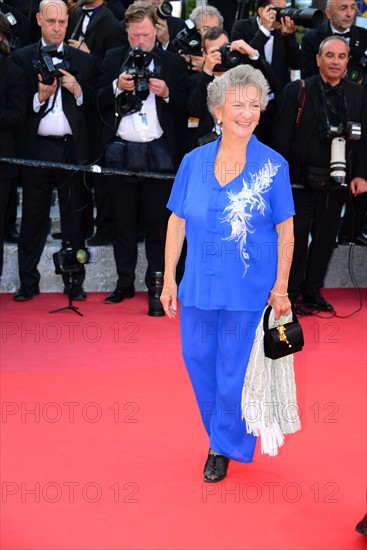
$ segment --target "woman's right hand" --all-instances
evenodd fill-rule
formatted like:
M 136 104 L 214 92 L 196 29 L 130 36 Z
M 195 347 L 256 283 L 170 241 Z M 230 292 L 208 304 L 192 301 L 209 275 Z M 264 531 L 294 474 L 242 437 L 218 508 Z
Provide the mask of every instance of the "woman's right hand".
M 160 299 L 163 306 L 165 312 L 168 317 L 172 319 L 176 317 L 177 313 L 177 286 L 176 281 L 172 280 L 164 283 Z

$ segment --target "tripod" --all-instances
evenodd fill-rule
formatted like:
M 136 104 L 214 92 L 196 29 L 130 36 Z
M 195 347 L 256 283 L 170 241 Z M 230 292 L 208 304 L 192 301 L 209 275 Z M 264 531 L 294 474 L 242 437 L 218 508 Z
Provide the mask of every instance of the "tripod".
M 84 315 L 80 312 L 78 307 L 72 305 L 72 301 L 73 281 L 73 273 L 68 273 L 69 280 L 68 289 L 68 297 L 69 301 L 68 306 L 54 310 L 53 310 L 48 313 L 55 313 L 67 310 L 71 310 L 78 314 L 79 316 L 83 316 Z

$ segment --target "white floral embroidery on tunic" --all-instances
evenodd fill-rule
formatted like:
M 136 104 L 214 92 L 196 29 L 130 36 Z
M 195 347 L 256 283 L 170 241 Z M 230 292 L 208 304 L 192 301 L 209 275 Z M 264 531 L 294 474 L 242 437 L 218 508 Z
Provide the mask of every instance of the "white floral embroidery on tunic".
M 269 159 L 258 172 L 254 174 L 250 174 L 250 181 L 246 181 L 243 177 L 243 188 L 239 193 L 227 192 L 230 203 L 224 210 L 226 216 L 222 219 L 222 223 L 228 222 L 231 226 L 231 235 L 223 240 L 233 240 L 239 244 L 241 259 L 244 265 L 244 271 L 243 276 L 245 276 L 250 265 L 247 261 L 250 257 L 246 250 L 247 238 L 248 233 L 254 233 L 255 229 L 251 222 L 253 209 L 258 210 L 263 217 L 267 206 L 262 195 L 270 190 L 270 185 L 278 171 L 280 164 L 273 164 Z

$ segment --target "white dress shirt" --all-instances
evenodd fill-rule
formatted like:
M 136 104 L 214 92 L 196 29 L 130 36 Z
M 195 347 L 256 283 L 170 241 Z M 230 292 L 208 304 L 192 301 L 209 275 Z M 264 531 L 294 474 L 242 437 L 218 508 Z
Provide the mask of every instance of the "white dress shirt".
M 61 84 L 57 90 L 55 102 L 54 99 L 54 95 L 51 95 L 48 101 L 48 105 L 49 109 L 53 104 L 53 108 L 41 119 L 38 129 L 38 135 L 45 136 L 61 137 L 65 135 L 72 135 L 72 130 L 63 109 L 62 101 Z M 39 101 L 38 91 L 34 96 L 33 101 L 33 109 L 35 113 L 38 113 L 40 109 L 45 103 Z M 79 98 L 75 98 L 78 106 L 80 106 L 83 102 L 83 95 Z M 52 60 L 54 65 L 60 64 L 60 59 L 55 56 Z M 62 42 L 56 51 L 63 52 L 64 46 Z M 46 45 L 42 39 L 42 46 Z
M 160 138 L 164 133 L 159 121 L 157 113 L 155 96 L 151 91 L 146 99 L 142 103 L 142 107 L 140 111 L 123 117 L 120 122 L 117 131 L 117 135 L 123 140 L 135 142 L 149 142 Z M 117 79 L 113 83 L 114 93 L 116 97 L 122 92 L 117 87 Z M 152 60 L 149 66 L 149 70 L 154 71 L 154 62 Z

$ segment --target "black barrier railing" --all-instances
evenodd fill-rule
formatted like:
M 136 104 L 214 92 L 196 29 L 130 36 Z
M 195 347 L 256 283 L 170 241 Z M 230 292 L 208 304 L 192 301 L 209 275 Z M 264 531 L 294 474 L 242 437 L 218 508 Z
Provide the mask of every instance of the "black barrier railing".
M 105 175 L 115 175 L 132 176 L 142 178 L 162 179 L 171 180 L 175 178 L 176 174 L 172 173 L 162 173 L 143 171 L 132 171 L 115 168 L 109 168 L 101 166 L 97 164 L 81 165 L 44 161 L 6 157 L 0 157 L 0 163 L 5 163 L 9 164 L 39 168 L 54 168 L 77 172 L 84 172 Z

